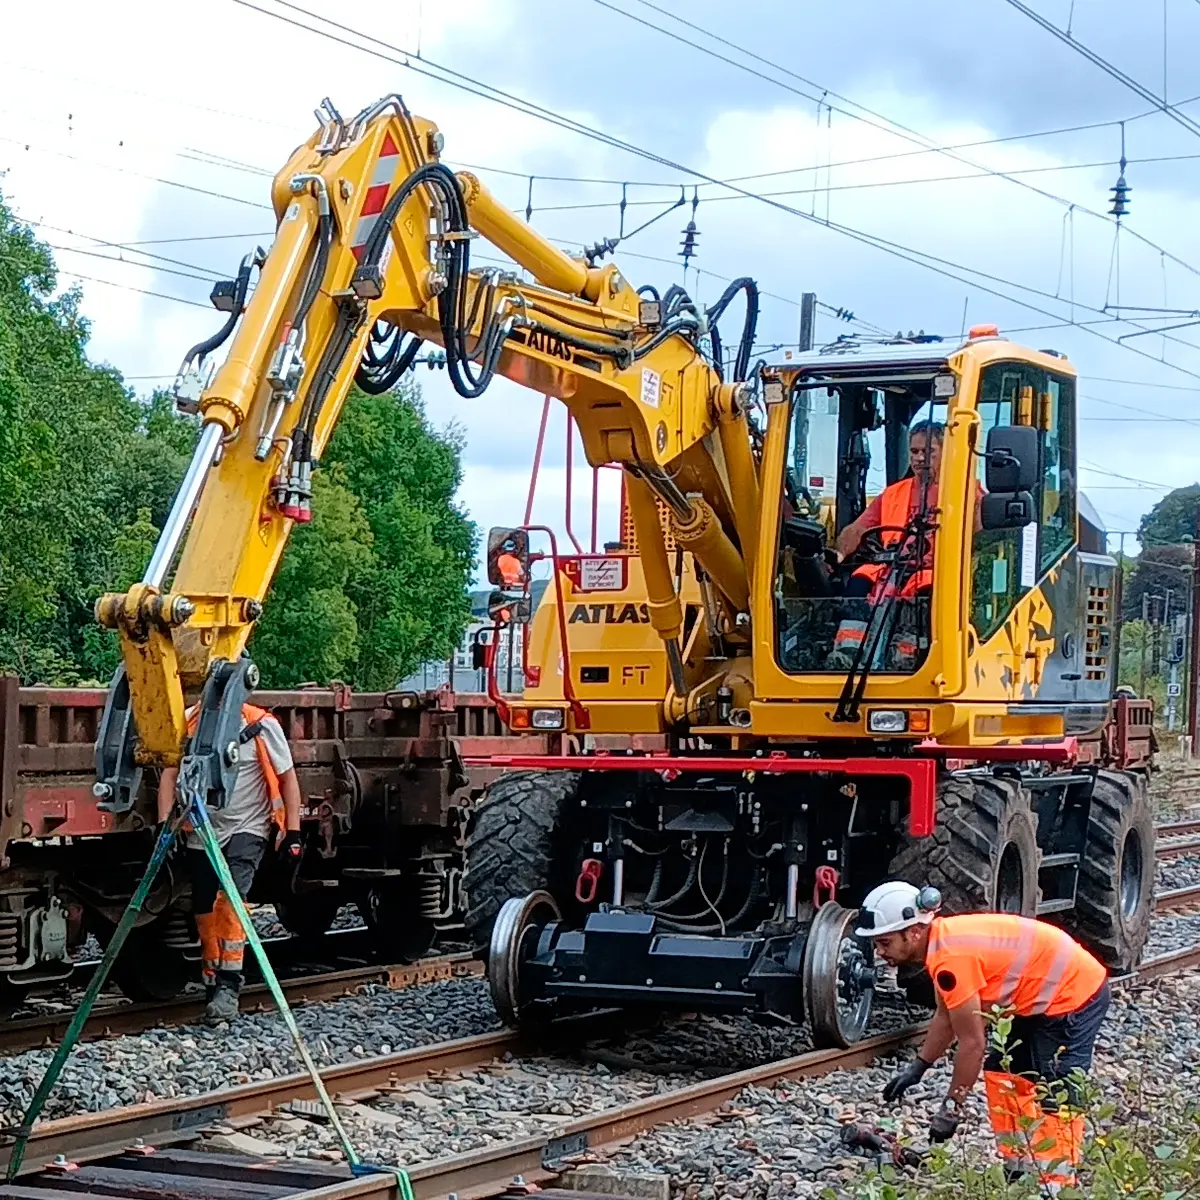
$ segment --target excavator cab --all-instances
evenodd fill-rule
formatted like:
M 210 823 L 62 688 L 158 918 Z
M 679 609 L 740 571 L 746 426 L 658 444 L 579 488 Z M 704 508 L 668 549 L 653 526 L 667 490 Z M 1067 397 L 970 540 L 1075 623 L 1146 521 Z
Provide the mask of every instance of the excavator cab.
M 921 372 L 903 361 L 874 371 L 864 363 L 843 378 L 816 367 L 795 377 L 792 388 L 775 585 L 776 655 L 787 672 L 844 672 L 856 667 L 877 672 L 911 673 L 924 659 L 929 647 L 933 549 L 939 520 L 938 491 L 950 388 L 940 383 L 936 362 Z M 824 509 L 833 517 L 829 525 L 818 519 Z

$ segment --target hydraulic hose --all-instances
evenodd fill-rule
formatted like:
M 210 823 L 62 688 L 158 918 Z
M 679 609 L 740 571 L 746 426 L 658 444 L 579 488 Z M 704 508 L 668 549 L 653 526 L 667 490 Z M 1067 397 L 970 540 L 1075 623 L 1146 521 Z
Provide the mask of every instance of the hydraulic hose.
M 731 302 L 741 290 L 746 293 L 746 310 L 742 332 L 732 374 L 732 382 L 742 382 L 747 378 L 759 313 L 759 294 L 756 282 L 748 277 L 740 277 L 730 283 L 721 296 L 706 312 L 713 344 L 713 350 L 716 369 L 724 382 L 724 375 L 718 322 Z
M 232 307 L 223 325 L 213 335 L 190 348 L 184 359 L 185 367 L 194 360 L 201 360 L 214 350 L 220 347 L 230 336 L 243 310 L 248 290 L 251 272 L 258 258 L 257 254 L 250 254 L 243 257 L 235 282 L 233 301 Z
M 389 323 L 380 320 L 375 322 L 355 374 L 355 384 L 366 394 L 379 395 L 391 389 L 411 366 L 422 344 L 422 340 L 414 336 L 407 336 Z

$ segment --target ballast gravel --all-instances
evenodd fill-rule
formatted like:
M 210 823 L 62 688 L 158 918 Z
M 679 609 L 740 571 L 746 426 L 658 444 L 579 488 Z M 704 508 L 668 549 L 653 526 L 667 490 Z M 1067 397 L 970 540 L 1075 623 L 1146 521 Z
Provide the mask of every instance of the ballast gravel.
M 43 1115 L 51 1118 L 167 1097 L 187 1096 L 300 1071 L 289 1034 L 277 1012 L 243 1014 L 234 1022 L 211 1029 L 201 1025 L 154 1029 L 143 1033 L 84 1044 L 74 1051 Z M 317 1064 L 329 1065 L 495 1030 L 499 1025 L 484 981 L 464 978 L 397 991 L 373 985 L 345 998 L 299 1006 L 293 1011 Z M 0 1059 L 0 1121 L 10 1125 L 21 1115 L 53 1054 L 47 1048 Z
M 695 1016 L 669 1019 L 647 1031 L 606 1036 L 600 1044 L 584 1044 L 572 1056 L 512 1057 L 480 1069 L 398 1085 L 368 1104 L 349 1105 L 342 1113 L 347 1130 L 360 1154 L 373 1161 L 410 1165 L 552 1130 L 575 1118 L 622 1105 L 707 1078 L 812 1050 L 807 1030 L 760 1027 L 743 1017 L 719 1018 Z M 291 1155 L 339 1159 L 338 1141 L 331 1126 L 284 1114 L 266 1121 L 252 1133 Z M 911 1023 L 912 1010 L 896 996 L 880 1003 L 869 1032 L 878 1033 Z
M 242 1015 L 234 1022 L 212 1029 L 200 1025 L 153 1029 L 142 1034 L 83 1044 L 74 1051 L 43 1115 L 57 1117 L 168 1097 L 193 1095 L 300 1071 L 289 1035 L 277 1013 L 270 1011 Z M 296 1007 L 296 1018 L 317 1064 L 324 1066 L 491 1031 L 500 1027 L 484 981 L 462 978 L 398 991 L 371 985 L 352 996 Z M 630 1069 L 643 1071 L 647 1078 L 703 1077 L 803 1052 L 811 1046 L 805 1028 L 763 1028 L 742 1017 L 725 1018 L 670 1019 L 654 1030 L 606 1038 L 589 1051 L 585 1072 L 620 1077 Z M 0 1121 L 11 1123 L 22 1114 L 52 1055 L 50 1048 L 0 1059 Z M 906 1004 L 879 1005 L 873 1028 L 877 1031 L 906 1024 L 912 1019 Z
M 881 1066 L 833 1073 L 823 1078 L 747 1089 L 718 1113 L 696 1122 L 678 1123 L 648 1132 L 628 1145 L 598 1158 L 616 1173 L 668 1175 L 672 1200 L 745 1200 L 786 1200 L 834 1194 L 839 1197 L 880 1196 L 877 1163 L 840 1145 L 840 1127 L 851 1120 L 888 1129 L 915 1147 L 927 1146 L 927 1120 L 949 1087 L 949 1066 L 940 1063 L 899 1105 L 884 1105 L 879 1093 L 899 1060 Z M 1099 1038 L 1092 1078 L 1102 1089 L 1102 1100 L 1117 1104 L 1117 1117 L 1182 1103 L 1194 1095 L 1195 1062 L 1200 1054 L 1200 1029 L 1194 1017 L 1200 1001 L 1200 973 L 1194 971 L 1141 988 L 1118 992 Z M 968 1101 L 966 1118 L 954 1146 L 986 1164 L 994 1153 L 980 1084 Z
M 1156 884 L 1156 891 L 1163 891 L 1176 888 L 1189 887 L 1200 884 L 1200 855 L 1191 855 L 1174 859 L 1160 860 L 1157 865 Z

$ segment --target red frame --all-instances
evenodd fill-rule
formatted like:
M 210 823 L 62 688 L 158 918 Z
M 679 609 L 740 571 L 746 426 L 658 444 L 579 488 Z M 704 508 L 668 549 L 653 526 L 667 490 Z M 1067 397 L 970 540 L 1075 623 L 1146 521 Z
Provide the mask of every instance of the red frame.
M 563 690 L 577 731 L 590 728 L 590 716 L 578 699 L 574 689 L 570 663 L 570 652 L 567 634 L 567 622 L 560 569 L 561 558 L 554 532 L 549 526 L 526 524 L 518 527 L 528 533 L 539 532 L 546 534 L 550 542 L 557 615 L 563 662 Z M 500 625 L 493 624 L 494 637 L 489 641 L 486 659 L 488 696 L 496 705 L 502 721 L 510 725 L 509 716 L 512 706 L 504 700 L 496 679 L 496 648 L 499 642 Z M 527 636 L 523 640 L 523 659 L 527 659 L 529 640 Z M 537 559 L 546 557 L 538 554 Z M 536 556 L 530 555 L 531 562 Z
M 605 752 L 577 755 L 499 755 L 488 758 L 488 765 L 498 768 L 561 770 L 657 771 L 670 781 L 685 772 L 760 772 L 764 774 L 813 773 L 893 776 L 908 779 L 910 789 L 909 832 L 916 837 L 929 836 L 934 830 L 937 764 L 933 758 L 796 758 L 779 750 L 760 757 L 727 756 L 683 756 L 669 753 L 629 754 Z
M 1069 736 L 1059 741 L 1028 744 L 1016 743 L 993 745 L 961 746 L 944 745 L 930 739 L 920 742 L 916 748 L 918 752 L 938 757 L 963 761 L 1008 762 L 1040 761 L 1059 764 L 1074 764 L 1079 756 L 1079 745 L 1077 737 Z

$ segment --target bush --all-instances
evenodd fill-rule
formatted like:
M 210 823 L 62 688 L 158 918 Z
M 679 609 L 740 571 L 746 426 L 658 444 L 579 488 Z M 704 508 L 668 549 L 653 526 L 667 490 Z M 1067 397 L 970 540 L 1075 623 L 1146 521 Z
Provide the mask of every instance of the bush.
M 1085 1122 L 1085 1137 L 1078 1186 L 1061 1188 L 1059 1200 L 1113 1200 L 1132 1197 L 1141 1200 L 1200 1200 L 1200 1107 L 1194 1082 L 1177 1075 L 1152 1076 L 1156 1048 L 1148 1035 L 1126 1051 L 1140 1062 L 1139 1074 L 1123 1087 L 1104 1087 L 1098 1081 L 1078 1074 L 1074 1077 Z M 885 1164 L 855 1185 L 852 1195 L 863 1200 L 1015 1200 L 1045 1195 L 1031 1176 L 1010 1184 L 994 1149 L 963 1137 L 962 1129 L 954 1141 L 930 1147 L 919 1168 L 905 1169 Z M 1005 1047 L 1011 1028 L 1010 1019 L 992 1015 L 992 1040 Z M 1065 1088 L 1060 1084 L 1038 1090 L 1058 1101 L 1065 1099 Z M 822 1195 L 832 1200 L 840 1194 L 828 1189 Z

